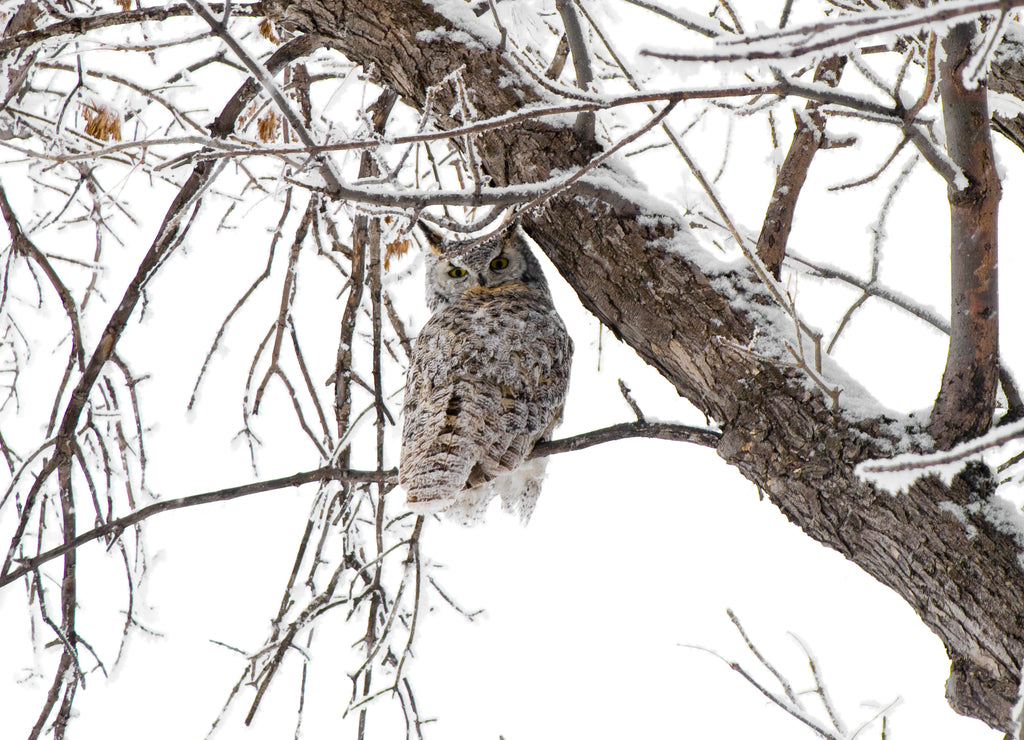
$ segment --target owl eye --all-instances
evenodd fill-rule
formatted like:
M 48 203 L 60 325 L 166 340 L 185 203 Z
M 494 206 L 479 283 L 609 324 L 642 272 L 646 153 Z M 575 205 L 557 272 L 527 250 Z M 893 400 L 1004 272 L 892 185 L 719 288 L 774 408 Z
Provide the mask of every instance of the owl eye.
M 447 272 L 450 277 L 458 279 L 466 276 L 467 272 L 466 270 L 460 267 L 453 267 Z
M 509 263 L 508 259 L 504 257 L 497 257 L 491 261 L 490 268 L 496 271 L 500 271 L 508 267 Z

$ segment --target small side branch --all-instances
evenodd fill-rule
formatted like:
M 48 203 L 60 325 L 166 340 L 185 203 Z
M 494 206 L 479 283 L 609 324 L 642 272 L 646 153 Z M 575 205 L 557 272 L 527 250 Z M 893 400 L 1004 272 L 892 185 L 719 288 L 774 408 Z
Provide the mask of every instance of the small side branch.
M 620 424 L 562 439 L 540 442 L 535 447 L 529 458 L 542 457 L 584 449 L 599 444 L 629 438 L 644 438 L 661 439 L 694 443 L 708 447 L 716 447 L 721 437 L 721 433 L 712 429 L 667 423 L 637 421 Z
M 61 280 L 43 253 L 26 236 L 8 199 L 4 188 L 0 184 L 0 212 L 7 224 L 14 248 L 39 265 L 59 297 L 70 322 L 72 342 L 71 354 L 81 370 L 86 365 L 78 311 L 75 301 L 69 290 Z
M 775 187 L 757 243 L 756 252 L 775 279 L 779 278 L 797 202 L 812 160 L 825 139 L 825 120 L 816 102 L 808 101 L 805 107 L 805 116 L 796 115 L 796 126 L 791 145 L 777 178 Z M 831 56 L 819 63 L 813 78 L 816 83 L 824 82 L 833 88 L 837 85 L 846 61 L 844 56 Z

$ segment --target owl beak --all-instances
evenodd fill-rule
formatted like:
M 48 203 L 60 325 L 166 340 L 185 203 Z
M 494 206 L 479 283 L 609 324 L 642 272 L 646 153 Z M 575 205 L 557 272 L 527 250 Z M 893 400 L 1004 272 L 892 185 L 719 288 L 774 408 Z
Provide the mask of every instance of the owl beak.
M 478 283 L 480 287 L 487 287 L 486 282 L 485 275 L 481 274 L 479 275 L 478 276 Z

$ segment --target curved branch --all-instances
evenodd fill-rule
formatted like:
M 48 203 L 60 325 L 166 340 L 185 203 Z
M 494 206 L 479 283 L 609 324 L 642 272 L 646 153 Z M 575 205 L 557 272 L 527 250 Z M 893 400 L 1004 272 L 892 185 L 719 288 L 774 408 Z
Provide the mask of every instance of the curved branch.
M 59 297 L 70 322 L 72 337 L 72 354 L 80 368 L 84 367 L 85 361 L 81 329 L 76 303 L 70 292 L 61 280 L 44 254 L 26 236 L 7 198 L 5 189 L 0 183 L 0 211 L 8 226 L 14 248 L 39 265 Z

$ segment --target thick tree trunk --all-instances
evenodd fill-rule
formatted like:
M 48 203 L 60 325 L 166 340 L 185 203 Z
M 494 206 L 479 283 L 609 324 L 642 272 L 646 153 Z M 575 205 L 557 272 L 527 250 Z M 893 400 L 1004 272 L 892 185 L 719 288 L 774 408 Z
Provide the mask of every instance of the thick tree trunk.
M 744 352 L 754 335 L 782 335 L 790 327 L 772 323 L 746 307 L 759 305 L 772 314 L 771 300 L 751 272 L 706 274 L 685 252 L 692 240 L 681 223 L 632 207 L 613 207 L 571 193 L 554 198 L 522 221 L 525 228 L 544 250 L 587 307 L 724 430 L 718 453 L 766 492 L 772 501 L 811 537 L 840 552 L 901 595 L 942 640 L 954 664 L 947 692 L 953 708 L 1009 731 L 1024 651 L 1024 576 L 1019 563 L 1020 547 L 984 517 L 984 500 L 992 484 L 985 474 L 964 475 L 950 489 L 930 477 L 898 497 L 874 490 L 853 475 L 857 461 L 892 455 L 889 421 L 883 417 L 855 422 L 836 409 L 798 371 Z M 517 109 L 537 99 L 530 84 L 508 84 L 522 75 L 503 52 L 486 44 L 459 43 L 450 22 L 417 0 L 279 0 L 273 17 L 299 31 L 320 33 L 414 106 L 423 108 L 426 90 L 459 68 L 482 118 Z M 481 136 L 478 147 L 495 185 L 538 181 L 554 170 L 577 167 L 578 143 L 572 130 L 536 121 Z M 439 86 L 432 108 L 443 125 L 455 101 L 447 87 Z M 964 504 L 969 528 L 940 503 Z M 664 249 L 667 239 L 683 244 L 681 249 Z

